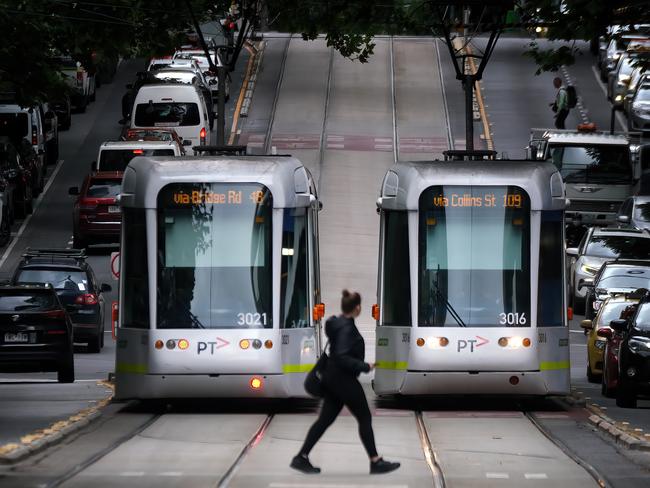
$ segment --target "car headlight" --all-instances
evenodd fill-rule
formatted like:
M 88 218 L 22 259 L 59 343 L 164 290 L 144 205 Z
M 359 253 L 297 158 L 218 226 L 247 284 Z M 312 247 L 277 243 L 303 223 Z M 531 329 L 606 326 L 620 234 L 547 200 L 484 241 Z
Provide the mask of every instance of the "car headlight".
M 650 352 L 650 339 L 643 338 L 637 337 L 633 337 L 628 340 L 628 345 L 630 349 L 635 352 L 647 351 Z
M 594 275 L 598 272 L 599 268 L 587 265 L 588 264 L 582 264 L 581 266 L 581 270 L 585 273 L 592 275 Z
M 600 350 L 604 350 L 606 343 L 606 341 L 600 340 L 596 340 L 594 344 L 595 348 Z

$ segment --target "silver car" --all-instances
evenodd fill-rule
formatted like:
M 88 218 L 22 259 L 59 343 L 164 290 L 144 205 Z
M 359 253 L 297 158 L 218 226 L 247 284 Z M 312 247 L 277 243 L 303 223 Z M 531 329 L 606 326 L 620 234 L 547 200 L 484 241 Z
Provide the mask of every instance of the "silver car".
M 626 199 L 621 206 L 617 215 L 617 221 L 621 227 L 629 227 L 639 229 L 645 229 L 650 230 L 650 196 L 633 196 Z
M 608 82 L 607 93 L 608 97 L 616 108 L 621 108 L 623 105 L 623 100 L 629 83 L 635 67 L 636 59 L 629 53 L 625 53 L 620 58 L 615 68 L 608 76 Z
M 629 105 L 628 116 L 628 131 L 641 131 L 643 132 L 650 131 L 650 79 L 646 76 L 644 83 L 638 86 L 634 94 L 631 98 Z
M 568 248 L 566 252 L 569 257 L 570 302 L 576 312 L 583 312 L 585 301 L 588 288 L 604 262 L 616 259 L 637 259 L 650 260 L 650 234 L 647 230 L 606 228 L 593 227 L 588 230 L 577 248 Z

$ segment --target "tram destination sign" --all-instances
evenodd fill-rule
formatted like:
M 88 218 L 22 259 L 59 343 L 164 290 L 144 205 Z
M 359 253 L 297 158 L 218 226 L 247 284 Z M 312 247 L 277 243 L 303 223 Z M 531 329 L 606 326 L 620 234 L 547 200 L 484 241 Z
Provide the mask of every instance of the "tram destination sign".
M 171 193 L 172 203 L 177 206 L 188 206 L 205 204 L 216 205 L 240 205 L 248 203 L 259 204 L 264 201 L 265 192 L 261 190 L 250 191 L 250 188 L 246 190 L 229 189 L 221 192 L 201 190 L 180 191 L 175 191 Z
M 447 192 L 443 195 L 435 195 L 432 202 L 433 207 L 474 207 L 497 208 L 522 208 L 526 198 L 521 194 L 508 192 L 504 193 L 489 192 L 481 193 L 474 192 L 472 193 L 465 193 Z

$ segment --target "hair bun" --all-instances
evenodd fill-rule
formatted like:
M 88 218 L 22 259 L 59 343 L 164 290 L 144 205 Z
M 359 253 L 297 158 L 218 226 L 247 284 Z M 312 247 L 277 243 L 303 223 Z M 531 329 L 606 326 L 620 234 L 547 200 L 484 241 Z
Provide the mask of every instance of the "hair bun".
M 347 289 L 343 289 L 345 290 L 342 290 L 342 297 L 346 298 L 350 296 L 351 294 Z

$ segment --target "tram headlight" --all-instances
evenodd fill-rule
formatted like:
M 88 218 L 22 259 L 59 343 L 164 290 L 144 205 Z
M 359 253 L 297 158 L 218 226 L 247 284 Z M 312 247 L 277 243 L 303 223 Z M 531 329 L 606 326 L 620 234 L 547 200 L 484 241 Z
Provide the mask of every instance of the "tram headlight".
M 260 349 L 262 346 L 262 341 L 258 339 L 254 339 L 252 342 L 252 345 L 254 349 Z
M 429 349 L 439 349 L 445 347 L 449 344 L 449 342 L 448 338 L 444 337 L 431 337 L 427 339 L 427 342 Z
M 506 347 L 512 349 L 517 349 L 521 347 L 529 347 L 533 344 L 530 338 L 514 337 L 501 337 L 498 341 L 499 346 L 506 348 Z
M 250 346 L 251 345 L 249 340 L 247 339 L 241 339 L 239 343 L 240 348 L 245 350 L 249 348 Z

